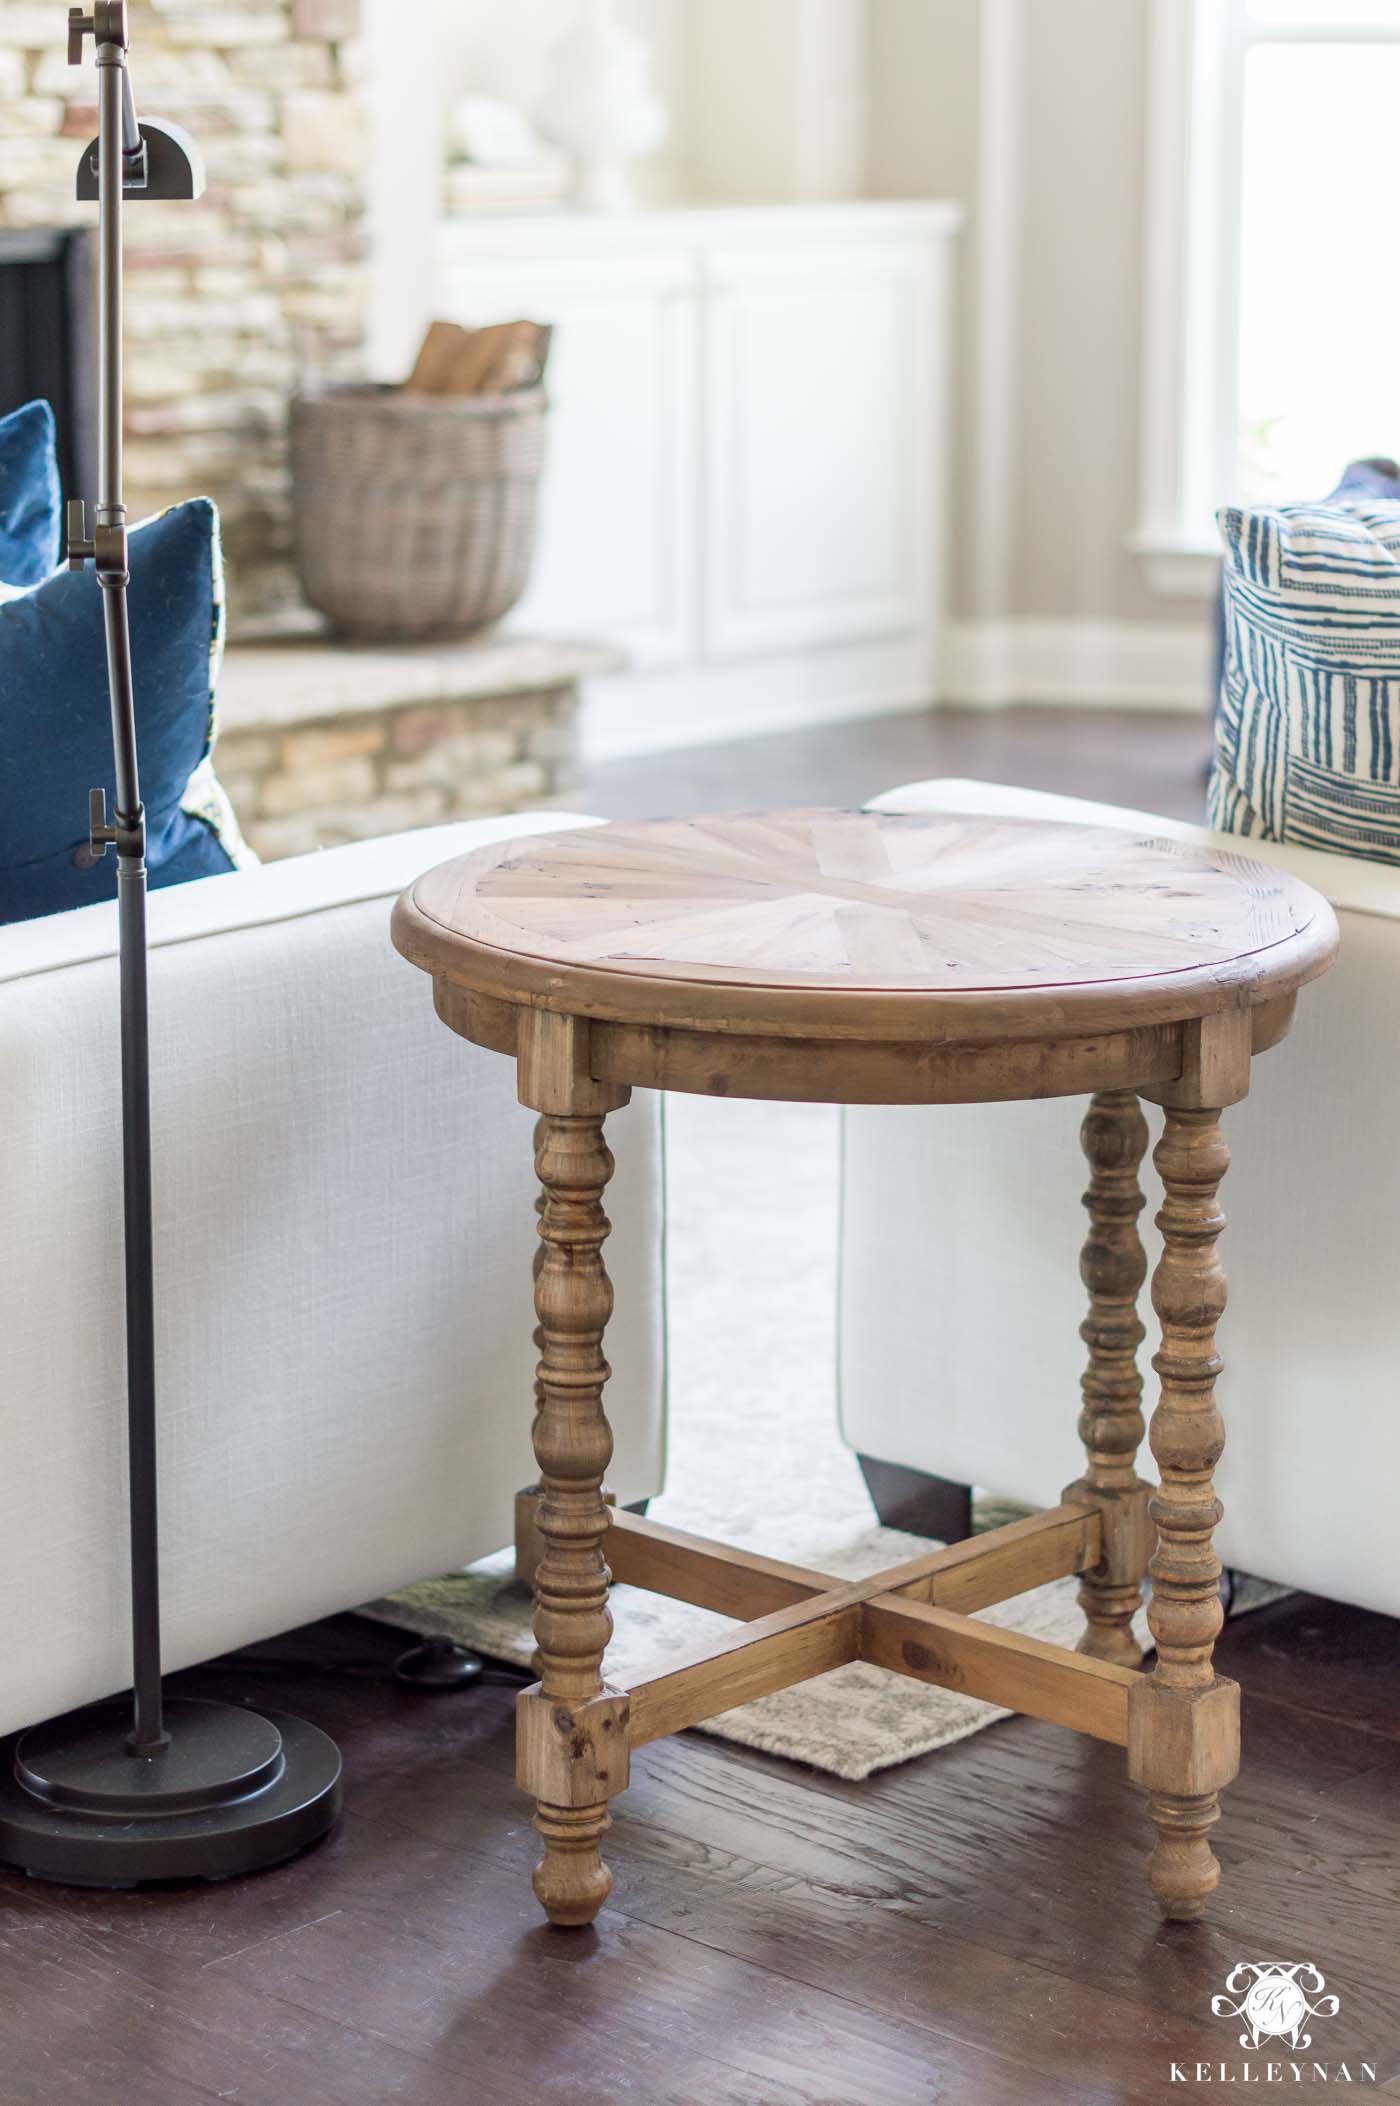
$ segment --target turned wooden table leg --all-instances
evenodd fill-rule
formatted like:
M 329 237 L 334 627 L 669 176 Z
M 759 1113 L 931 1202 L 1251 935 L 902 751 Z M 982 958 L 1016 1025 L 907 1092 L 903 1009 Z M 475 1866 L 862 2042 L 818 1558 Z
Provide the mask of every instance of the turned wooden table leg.
M 541 1198 L 535 1296 L 540 1351 L 533 1439 L 540 1476 L 534 1523 L 539 1553 L 534 1569 L 537 1686 L 520 1694 L 518 1713 L 519 1781 L 537 1800 L 535 1824 L 545 1850 L 534 1876 L 535 1893 L 553 1924 L 578 1927 L 591 1922 L 612 1886 L 598 1846 L 610 1823 L 608 1801 L 627 1781 L 627 1699 L 604 1685 L 601 1665 L 612 1628 L 604 1545 L 610 1521 L 602 1484 L 613 1446 L 602 1397 L 609 1370 L 601 1348 L 613 1296 L 601 1252 L 610 1227 L 601 1200 L 614 1165 L 603 1135 L 604 1111 L 626 1101 L 626 1093 L 596 1084 L 586 1076 L 586 1026 L 544 1012 L 521 1023 L 520 1095 L 543 1111 L 534 1136 Z
M 519 1583 L 533 1591 L 536 1575 L 543 1552 L 543 1540 L 539 1524 L 541 1485 L 536 1481 L 515 1494 L 514 1527 L 515 1577 Z M 545 1257 L 545 1247 L 542 1241 L 536 1247 L 532 1275 L 537 1284 Z M 536 1417 L 544 1399 L 543 1385 L 537 1367 L 534 1389 Z M 537 1323 L 532 1334 L 532 1341 L 537 1355 L 543 1355 L 544 1339 L 542 1327 Z M 537 1155 L 544 1141 L 543 1121 L 536 1123 L 534 1144 Z M 546 1197 L 542 1191 L 535 1203 L 537 1217 L 543 1217 Z M 605 1486 L 603 1490 L 604 1501 L 610 1508 L 616 1504 L 615 1495 Z
M 543 1540 L 539 1528 L 540 1485 L 537 1481 L 516 1493 L 514 1522 L 515 1577 L 519 1583 L 533 1590 L 538 1567 L 543 1554 Z M 532 1269 L 536 1292 L 545 1257 L 545 1247 L 542 1239 L 536 1246 Z M 534 1395 L 536 1419 L 543 1405 L 544 1391 L 537 1361 Z M 537 1356 L 542 1356 L 544 1349 L 543 1328 L 538 1322 L 531 1337 Z M 543 1121 L 537 1121 L 534 1132 L 534 1147 L 537 1156 L 544 1140 Z M 544 1213 L 545 1195 L 541 1192 L 535 1202 L 537 1226 Z
M 1199 1917 L 1221 1874 L 1209 1840 L 1219 1813 L 1219 1793 L 1238 1770 L 1239 1728 L 1238 1688 L 1215 1674 L 1211 1653 L 1224 1619 L 1219 1590 L 1221 1567 L 1211 1539 L 1223 1511 L 1213 1488 L 1213 1471 L 1224 1446 L 1224 1430 L 1213 1392 L 1220 1365 L 1214 1335 L 1227 1295 L 1216 1243 L 1226 1221 L 1216 1194 L 1230 1161 L 1215 1109 L 1169 1108 L 1154 1158 L 1166 1192 L 1158 1223 L 1165 1245 L 1153 1282 L 1153 1303 L 1161 1321 L 1161 1349 L 1152 1362 L 1163 1383 L 1149 1434 L 1162 1481 L 1150 1504 L 1158 1541 L 1149 1566 L 1154 1591 L 1147 1618 L 1158 1648 L 1154 1670 L 1132 1693 L 1129 1718 L 1129 1774 L 1147 1790 L 1158 1839 L 1149 1864 L 1149 1879 L 1169 1918 Z
M 1079 1332 L 1089 1349 L 1078 1430 L 1088 1458 L 1085 1475 L 1065 1490 L 1065 1500 L 1087 1499 L 1099 1508 L 1102 1524 L 1102 1557 L 1083 1577 L 1079 1598 L 1087 1623 L 1077 1649 L 1086 1654 L 1127 1667 L 1140 1666 L 1142 1654 L 1130 1627 L 1139 1607 L 1153 1536 L 1147 1507 L 1151 1489 L 1136 1473 L 1135 1460 L 1144 1430 L 1137 1351 L 1146 1333 L 1138 1315 L 1138 1296 L 1146 1275 L 1146 1260 L 1136 1224 L 1144 1201 L 1138 1174 L 1149 1136 L 1136 1093 L 1120 1089 L 1092 1096 L 1081 1130 L 1081 1142 L 1090 1166 L 1090 1184 L 1083 1197 L 1091 1226 L 1081 1254 L 1081 1275 L 1090 1297 L 1089 1313 Z

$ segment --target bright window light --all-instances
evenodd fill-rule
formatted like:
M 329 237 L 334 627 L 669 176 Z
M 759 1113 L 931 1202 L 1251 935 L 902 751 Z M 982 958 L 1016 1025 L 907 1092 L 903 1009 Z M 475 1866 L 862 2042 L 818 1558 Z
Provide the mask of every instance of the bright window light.
M 1239 374 L 1241 494 L 1263 502 L 1306 500 L 1327 494 L 1350 458 L 1400 452 L 1400 384 L 1395 353 L 1400 337 L 1400 283 L 1394 235 L 1394 124 L 1400 101 L 1400 44 L 1284 43 L 1255 45 L 1248 53 L 1245 84 Z M 1336 14 L 1400 22 L 1400 0 L 1336 1 Z M 1279 19 L 1316 14 L 1299 0 L 1251 0 L 1252 13 Z
M 1251 19 L 1260 22 L 1290 24 L 1305 23 L 1328 27 L 1373 26 L 1400 26 L 1400 0 L 1247 0 L 1246 12 Z

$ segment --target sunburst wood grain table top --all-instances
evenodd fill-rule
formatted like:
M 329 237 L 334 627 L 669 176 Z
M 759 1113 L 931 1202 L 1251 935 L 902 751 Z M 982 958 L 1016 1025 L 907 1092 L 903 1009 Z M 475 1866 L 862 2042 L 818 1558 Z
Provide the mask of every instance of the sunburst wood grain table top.
M 1127 1745 L 1129 1776 L 1147 1790 L 1158 1837 L 1149 1877 L 1169 1916 L 1199 1915 L 1220 1874 L 1208 1837 L 1238 1759 L 1238 1692 L 1211 1665 L 1221 1615 L 1212 1472 L 1224 1441 L 1214 1397 L 1216 1324 L 1225 1303 L 1217 1190 L 1228 1163 L 1219 1112 L 1247 1094 L 1252 1059 L 1285 1036 L 1300 987 L 1327 969 L 1338 941 L 1331 908 L 1304 884 L 1233 851 L 1112 830 L 971 817 L 800 810 L 623 824 L 506 841 L 428 872 L 397 903 L 394 941 L 432 980 L 438 1014 L 462 1037 L 516 1059 L 520 1100 L 536 1109 L 542 1245 L 535 1294 L 540 1354 L 534 1439 L 541 1480 L 517 1505 L 517 1566 L 535 1584 L 539 1685 L 520 1696 L 520 1771 L 545 1847 L 535 1891 L 555 1924 L 591 1922 L 611 1885 L 598 1848 L 633 1747 L 845 1662 L 862 1660 Z M 1087 1463 L 1054 1510 L 854 1584 L 710 1544 L 609 1509 L 602 1339 L 610 1307 L 602 1197 L 612 1166 L 602 1127 L 636 1085 L 777 1099 L 930 1104 L 1086 1094 L 1089 1234 L 1080 1259 L 1089 1302 L 1080 1429 Z M 746 1620 L 694 1653 L 620 1685 L 603 1679 L 612 1575 Z M 1152 1287 L 1162 1332 L 1152 1444 L 1162 1481 L 1154 1490 L 1134 1469 L 1141 1436 L 1139 1166 L 1148 1137 L 1138 1098 L 1162 1105 L 1163 1254 Z M 1080 1573 L 1086 1633 L 1076 1654 L 983 1623 L 971 1612 L 1067 1572 Z M 1156 1666 L 1144 1675 L 1130 1625 L 1150 1570 Z
M 499 843 L 428 872 L 402 899 L 394 923 L 398 947 L 439 981 L 439 1005 L 483 1043 L 513 1051 L 513 1020 L 491 1004 L 536 1006 L 610 1025 L 691 1034 L 669 1045 L 606 1028 L 594 1034 L 599 1078 L 737 1094 L 809 1097 L 827 1068 L 833 1098 L 855 1101 L 936 1101 L 960 1094 L 1019 1095 L 1095 1087 L 1137 1062 L 1136 1081 L 1167 1077 L 1184 1023 L 1225 1010 L 1255 1010 L 1255 1051 L 1282 1033 L 1298 986 L 1325 968 L 1337 940 L 1331 909 L 1306 885 L 1243 856 L 1110 829 L 971 817 L 809 810 L 615 824 Z M 936 1074 L 924 1053 L 937 1045 L 1012 1048 L 1000 1061 L 968 1055 Z M 1027 1046 L 1056 1040 L 1063 1057 L 1030 1059 Z M 787 1042 L 779 1048 L 722 1044 L 732 1038 Z M 872 1049 L 863 1081 L 859 1060 L 842 1046 Z

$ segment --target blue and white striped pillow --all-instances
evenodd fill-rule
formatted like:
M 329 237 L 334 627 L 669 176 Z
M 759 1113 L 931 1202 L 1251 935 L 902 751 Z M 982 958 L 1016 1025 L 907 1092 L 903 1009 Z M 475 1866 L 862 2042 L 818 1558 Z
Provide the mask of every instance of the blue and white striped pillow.
M 1378 500 L 1223 511 L 1218 517 L 1225 543 L 1225 663 L 1209 801 L 1211 823 L 1222 830 L 1400 864 L 1400 502 Z

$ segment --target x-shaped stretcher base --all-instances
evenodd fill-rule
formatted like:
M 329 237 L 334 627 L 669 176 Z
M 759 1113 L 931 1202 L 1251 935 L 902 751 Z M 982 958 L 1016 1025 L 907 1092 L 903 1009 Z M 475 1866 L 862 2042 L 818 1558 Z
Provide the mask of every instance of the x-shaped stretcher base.
M 1057 1578 L 1093 1569 L 1101 1555 L 1101 1514 L 1090 1504 L 1069 1503 L 855 1581 L 750 1554 L 615 1510 L 605 1551 L 615 1579 L 741 1620 L 730 1630 L 647 1671 L 607 1684 L 628 1700 L 628 1746 L 635 1747 L 707 1720 L 716 1714 L 858 1659 L 1122 1745 L 1128 1738 L 1128 1696 L 1141 1674 L 976 1619 L 974 1612 Z
M 973 1612 L 1064 1576 L 1092 1571 L 1102 1558 L 1102 1515 L 1092 1503 L 1073 1501 L 853 1582 L 712 1542 L 614 1508 L 605 1549 L 613 1578 L 736 1619 L 731 1629 L 644 1672 L 605 1681 L 601 1693 L 571 1707 L 549 1702 L 537 1686 L 520 1695 L 519 1778 L 566 1833 L 570 1811 L 607 1801 L 627 1786 L 630 1750 L 852 1661 L 863 1661 L 1120 1745 L 1130 1742 L 1130 1697 L 1149 1680 L 1139 1672 L 978 1620 Z

